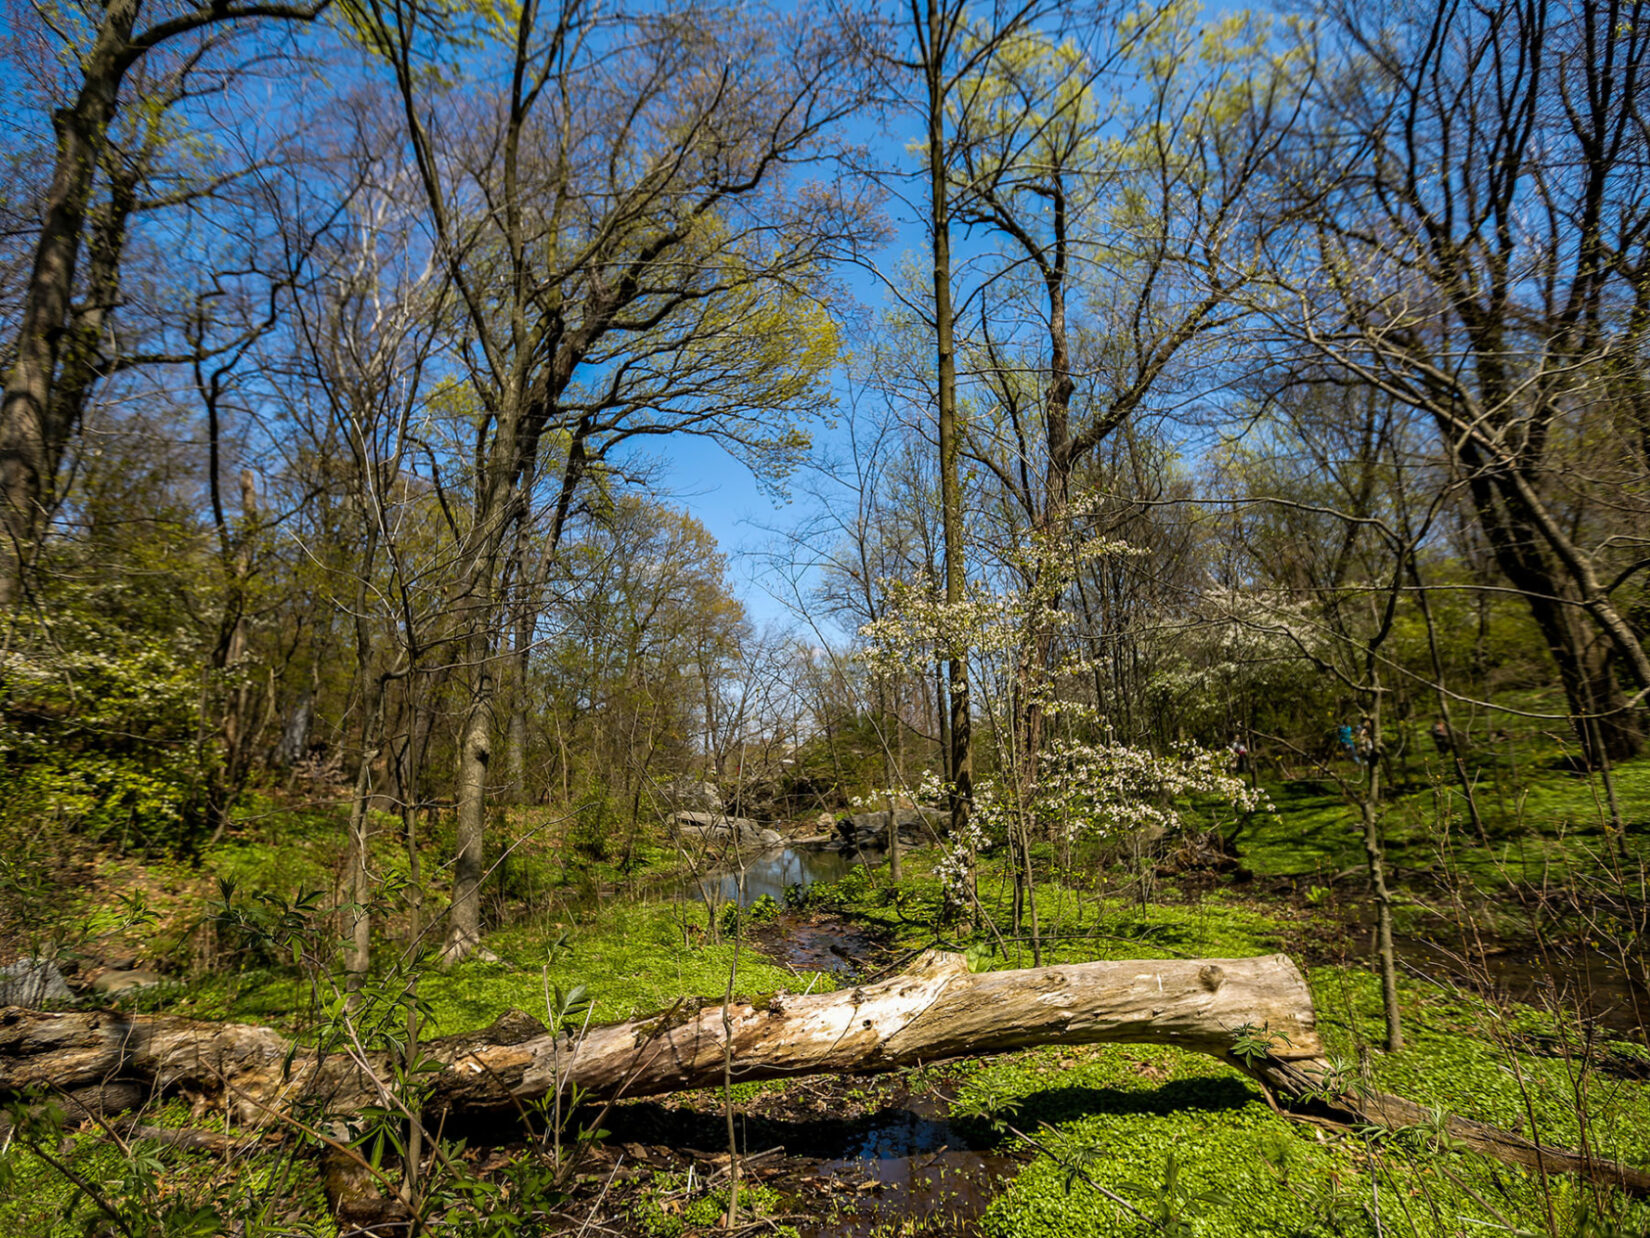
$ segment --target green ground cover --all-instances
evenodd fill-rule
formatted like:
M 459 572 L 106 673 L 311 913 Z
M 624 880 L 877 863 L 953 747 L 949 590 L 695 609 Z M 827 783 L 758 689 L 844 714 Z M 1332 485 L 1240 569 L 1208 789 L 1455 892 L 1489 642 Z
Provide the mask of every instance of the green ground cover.
M 1347 1235 L 1418 1237 L 1489 1233 L 1650 1234 L 1650 1209 L 1616 1200 L 1621 1229 L 1589 1228 L 1599 1203 L 1592 1190 L 1568 1179 L 1540 1177 L 1449 1149 L 1430 1131 L 1328 1138 L 1276 1115 L 1246 1076 L 1208 1057 L 1151 1045 L 1072 1049 L 1054 1047 L 993 1059 L 968 1077 L 954 1109 L 1017 1126 L 1042 1146 L 986 1216 L 985 1231 L 996 1238 L 1154 1232 L 1098 1188 L 1104 1188 L 1158 1219 L 1157 1231 L 1206 1237 Z M 1585 1135 L 1596 1155 L 1650 1166 L 1650 1084 L 1583 1072 L 1553 1045 L 1580 1046 L 1581 1029 L 1543 1010 L 1495 1005 L 1449 987 L 1405 978 L 1400 987 L 1408 1046 L 1400 1053 L 1381 1053 L 1382 1017 L 1378 980 L 1362 966 L 1318 966 L 1309 974 L 1326 1048 L 1371 1085 L 1436 1109 L 1522 1131 L 1533 1124 L 1545 1140 L 1575 1147 Z M 1096 959 L 1252 955 L 1336 932 L 1328 914 L 1219 894 L 1183 901 L 1172 895 L 1143 909 L 1129 900 L 1101 899 L 1069 922 L 1074 934 L 1047 943 L 1045 963 Z M 939 892 L 923 857 L 913 855 L 897 902 L 865 880 L 813 896 L 890 931 L 904 945 L 922 945 L 925 930 L 913 923 L 938 906 Z M 998 944 L 984 933 L 949 943 L 968 950 L 975 968 L 1031 965 L 1026 943 Z M 994 917 L 1007 920 L 1006 884 L 991 863 L 979 883 L 981 900 Z
M 1416 750 L 1392 765 L 1387 785 L 1397 787 L 1382 808 L 1390 864 L 1398 874 L 1413 879 L 1449 872 L 1458 878 L 1492 884 L 1508 877 L 1537 880 L 1592 865 L 1592 856 L 1610 848 L 1608 795 L 1602 776 L 1573 768 L 1573 749 L 1563 738 L 1530 725 L 1512 725 L 1507 740 L 1468 748 L 1465 761 L 1486 840 L 1479 840 L 1452 762 L 1431 751 Z M 1321 878 L 1362 868 L 1363 860 L 1356 810 L 1335 780 L 1337 776 L 1356 786 L 1363 774 L 1349 761 L 1339 758 L 1301 778 L 1261 780 L 1277 811 L 1251 815 L 1236 838 L 1244 864 L 1259 876 Z M 1618 842 L 1630 855 L 1650 856 L 1650 758 L 1640 757 L 1610 771 L 1624 829 Z
M 964 1065 L 956 1105 L 978 1139 L 1020 1149 L 1028 1161 L 983 1219 L 991 1238 L 1162 1232 L 1205 1238 L 1547 1233 L 1567 1238 L 1650 1234 L 1650 1212 L 1609 1199 L 1618 1229 L 1588 1220 L 1601 1201 L 1575 1181 L 1527 1174 L 1452 1150 L 1432 1132 L 1331 1134 L 1281 1119 L 1247 1078 L 1215 1060 L 1156 1046 L 1043 1049 Z M 506 874 L 519 913 L 486 940 L 498 961 L 474 960 L 448 972 L 420 968 L 419 991 L 434 1035 L 482 1028 L 512 1007 L 546 1019 L 546 989 L 588 986 L 598 1021 L 617 1021 L 670 1006 L 680 996 L 720 998 L 737 955 L 735 992 L 744 997 L 830 986 L 830 977 L 779 966 L 742 941 L 715 939 L 698 904 L 669 897 L 671 852 L 641 847 L 630 875 L 639 894 L 601 896 L 622 878 L 614 862 L 544 846 L 520 849 Z M 1372 1085 L 1438 1108 L 1573 1145 L 1585 1140 L 1601 1155 L 1650 1167 L 1650 1082 L 1577 1067 L 1583 1029 L 1554 1012 L 1496 1004 L 1409 976 L 1400 985 L 1409 1047 L 1382 1054 L 1378 984 L 1360 961 L 1337 956 L 1310 971 L 1327 1047 Z M 1278 814 L 1251 822 L 1239 841 L 1245 863 L 1262 875 L 1298 877 L 1301 899 L 1219 885 L 1159 883 L 1147 900 L 1102 865 L 1041 886 L 1038 903 L 1044 963 L 1123 958 L 1242 956 L 1284 950 L 1326 959 L 1325 944 L 1346 938 L 1347 894 L 1311 884 L 1361 861 L 1346 802 L 1332 791 L 1295 786 L 1275 789 Z M 219 877 L 235 882 L 240 899 L 290 899 L 296 890 L 330 883 L 337 859 L 337 821 L 324 815 L 270 813 L 208 849 L 198 870 L 157 862 L 139 867 L 179 952 L 212 906 Z M 808 892 L 805 902 L 881 931 L 897 954 L 936 945 L 967 952 L 975 969 L 1032 965 L 1029 936 L 1008 931 L 1012 886 L 1001 857 L 986 857 L 977 886 L 995 931 L 946 925 L 931 853 L 916 852 L 896 892 L 880 868 Z M 310 1163 L 253 1157 L 225 1179 L 220 1159 L 176 1150 L 155 1151 L 150 1182 L 132 1177 L 108 1143 L 82 1132 L 63 1147 L 64 1164 L 89 1182 L 196 1206 L 252 1197 L 287 1172 L 290 1198 L 320 1200 Z M 1487 882 L 1507 878 L 1497 846 L 1576 855 L 1576 838 L 1606 841 L 1588 780 L 1550 768 L 1523 794 L 1521 812 L 1493 820 L 1489 850 L 1456 828 L 1453 868 Z M 303 972 L 268 956 L 209 973 L 141 999 L 143 1005 L 189 1014 L 303 1027 L 309 997 Z M 63 1238 L 84 1233 L 97 1208 L 58 1170 L 14 1155 L 0 1197 L 0 1232 Z M 1388 807 L 1394 859 L 1418 921 L 1426 907 L 1427 855 L 1441 854 L 1425 816 L 1435 792 L 1421 786 Z M 67 906 L 86 939 L 133 932 L 112 894 L 127 866 Z M 1650 760 L 1617 772 L 1628 849 L 1640 845 L 1650 813 Z M 685 1230 L 715 1206 L 683 1201 Z M 1643 1046 L 1613 1045 L 1617 1059 L 1650 1059 Z M 389 836 L 382 857 L 387 872 L 405 861 Z M 388 915 L 384 946 L 396 945 L 402 922 Z M 741 1101 L 788 1085 L 740 1086 Z M 163 1120 L 188 1121 L 177 1106 Z M 655 1196 L 677 1188 L 661 1178 Z

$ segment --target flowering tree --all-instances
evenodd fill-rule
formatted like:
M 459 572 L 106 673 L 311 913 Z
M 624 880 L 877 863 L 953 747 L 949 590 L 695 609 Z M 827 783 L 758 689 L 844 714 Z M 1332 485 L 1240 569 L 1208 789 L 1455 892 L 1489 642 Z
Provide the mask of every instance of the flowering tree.
M 1228 769 L 1229 754 L 1185 743 L 1162 755 L 1118 742 L 1091 705 L 1061 688 L 1083 683 L 1090 666 L 1079 648 L 1049 663 L 1040 644 L 1049 632 L 1070 629 L 1076 617 L 1058 604 L 1080 566 L 1105 556 L 1140 554 L 1125 542 L 1095 536 L 1073 548 L 1053 535 L 1033 534 L 1014 566 L 1026 588 L 991 591 L 974 581 L 961 603 L 947 603 L 931 589 L 896 581 L 882 582 L 888 601 L 883 617 L 859 629 L 867 644 L 860 656 L 877 675 L 896 675 L 931 664 L 935 657 L 968 657 L 997 752 L 996 772 L 974 783 L 971 811 L 963 828 L 952 833 L 936 870 L 953 911 L 979 911 L 974 879 L 979 852 L 1006 843 L 1015 880 L 1014 931 L 1028 920 L 1035 961 L 1042 961 L 1031 847 L 1035 839 L 1070 844 L 1076 840 L 1149 830 L 1161 834 L 1183 829 L 1181 806 L 1193 798 L 1213 798 L 1244 812 L 1269 807 L 1261 794 Z M 919 800 L 942 801 L 952 790 L 930 773 L 916 793 Z M 1020 723 L 1033 706 L 1050 726 L 1036 734 Z

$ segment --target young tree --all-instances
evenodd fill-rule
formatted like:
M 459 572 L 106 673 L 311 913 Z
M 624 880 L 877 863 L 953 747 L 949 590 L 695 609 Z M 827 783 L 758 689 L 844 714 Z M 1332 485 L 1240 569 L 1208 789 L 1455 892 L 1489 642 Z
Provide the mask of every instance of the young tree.
M 1185 374 L 1211 351 L 1204 341 L 1240 316 L 1236 295 L 1255 274 L 1254 239 L 1248 217 L 1250 186 L 1284 141 L 1300 103 L 1307 61 L 1289 28 L 1250 16 L 1202 25 L 1194 9 L 1173 3 L 1095 25 L 1094 33 L 1062 42 L 1029 31 L 1007 43 L 971 84 L 967 111 L 958 115 L 960 166 L 953 175 L 958 217 L 1001 238 L 1003 254 L 982 289 L 970 363 L 987 395 L 970 428 L 972 456 L 1002 489 L 1030 538 L 1082 539 L 1082 522 L 1072 519 L 1073 479 L 1129 419 L 1182 398 Z M 1030 678 L 1045 675 L 1054 656 L 1053 611 L 1067 601 L 1065 592 L 1025 580 L 1028 596 L 1041 597 L 1051 614 L 1032 617 L 1035 634 L 1015 709 L 1016 746 L 1032 777 L 1042 737 L 1042 706 Z M 1047 556 L 1022 555 L 1022 562 L 1053 563 Z

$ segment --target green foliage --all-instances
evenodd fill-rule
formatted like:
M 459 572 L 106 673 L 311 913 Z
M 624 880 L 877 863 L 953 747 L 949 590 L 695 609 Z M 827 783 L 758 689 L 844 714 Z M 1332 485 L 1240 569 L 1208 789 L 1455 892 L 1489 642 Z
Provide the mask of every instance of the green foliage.
M 1124 1193 L 1138 1201 L 1149 1223 L 1169 1238 L 1192 1238 L 1197 1229 L 1193 1223 L 1213 1210 L 1228 1207 L 1232 1201 L 1218 1190 L 1195 1188 L 1183 1173 L 1176 1151 L 1170 1150 L 1165 1159 L 1161 1181 L 1125 1184 Z
M 1291 1042 L 1287 1036 L 1280 1032 L 1272 1032 L 1266 1027 L 1246 1023 L 1233 1030 L 1232 1054 L 1251 1066 L 1271 1055 L 1277 1048 L 1289 1046 Z
M 800 908 L 815 908 L 840 911 L 852 908 L 866 900 L 872 891 L 871 879 L 863 865 L 849 870 L 835 882 L 817 883 L 803 889 L 795 888 L 787 889 L 786 898 L 789 905 Z
M 726 1217 L 731 1192 L 727 1186 L 705 1190 L 702 1178 L 694 1182 L 688 1174 L 656 1171 L 630 1210 L 630 1218 L 639 1233 L 650 1238 L 677 1238 L 691 1231 L 716 1229 Z M 738 1196 L 739 1216 L 747 1223 L 780 1212 L 783 1201 L 777 1191 L 761 1183 L 741 1182 Z M 764 1231 L 794 1238 L 795 1227 L 774 1224 L 770 1219 L 764 1226 Z
M 782 911 L 780 904 L 770 895 L 764 894 L 747 907 L 741 908 L 737 903 L 729 902 L 723 905 L 718 915 L 718 931 L 725 937 L 734 936 L 743 926 L 767 924 L 775 921 Z
M 605 788 L 596 788 L 589 793 L 576 805 L 574 824 L 568 835 L 568 842 L 575 854 L 585 859 L 600 862 L 608 859 L 612 838 L 612 820 L 615 815 Z
M 8 1138 L 0 1142 L 0 1232 L 20 1238 L 109 1238 L 211 1238 L 231 1231 L 252 1238 L 334 1238 L 338 1231 L 328 1216 L 318 1174 L 312 1162 L 276 1150 L 256 1150 L 231 1166 L 208 1154 L 177 1149 L 137 1136 L 116 1143 L 100 1127 L 81 1132 L 70 1127 L 61 1108 L 32 1095 L 10 1106 L 4 1117 L 12 1125 Z M 199 1124 L 184 1104 L 175 1103 L 144 1114 L 146 1125 L 163 1128 Z
M 216 754 L 199 743 L 203 648 L 189 636 L 177 632 L 151 633 L 99 615 L 66 609 L 47 623 L 22 623 L 0 668 L 0 762 L 9 789 L 0 814 L 38 824 L 51 823 L 93 839 L 147 849 L 184 851 L 198 843 L 205 827 L 203 790 Z
M 735 947 L 732 942 L 711 943 L 695 925 L 686 934 L 676 907 L 668 903 L 642 902 L 606 906 L 583 924 L 567 928 L 565 945 L 549 959 L 548 975 L 552 985 L 572 986 L 591 980 L 596 1023 L 624 1020 L 665 1010 L 683 996 L 721 998 Z M 431 1009 L 433 1034 L 448 1034 L 487 1026 L 504 1010 L 515 1008 L 543 1015 L 545 971 L 536 962 L 546 956 L 546 936 L 532 929 L 517 929 L 491 935 L 487 945 L 508 962 L 469 961 L 445 973 L 424 975 L 420 991 Z M 736 996 L 747 1000 L 762 994 L 805 987 L 791 971 L 766 961 L 746 948 L 740 952 Z M 823 976 L 814 991 L 831 986 Z
M 1038 1154 L 988 1209 L 983 1230 L 993 1238 L 1173 1232 L 1207 1238 L 1454 1238 L 1486 1232 L 1545 1232 L 1543 1192 L 1538 1179 L 1440 1145 L 1423 1129 L 1371 1141 L 1360 1136 L 1324 1141 L 1273 1113 L 1253 1086 L 1209 1058 L 1168 1048 L 1122 1047 L 1072 1051 L 1056 1047 L 991 1061 L 964 1080 L 953 1112 L 1014 1115 L 1015 1127 L 1038 1131 Z M 1584 1234 L 1591 1191 L 1569 1179 L 1553 1178 L 1562 1224 L 1560 1238 Z M 1609 1222 L 1642 1234 L 1645 1213 L 1630 1207 Z M 1640 1096 L 1608 1128 L 1620 1134 L 1625 1121 L 1643 1119 L 1645 1098 Z M 1516 1085 L 1503 1069 L 1497 1091 L 1517 1105 Z M 1497 1058 L 1494 1048 L 1478 1042 L 1473 1052 L 1488 1064 Z M 1130 1213 L 1120 1200 L 1147 1214 L 1147 1223 Z

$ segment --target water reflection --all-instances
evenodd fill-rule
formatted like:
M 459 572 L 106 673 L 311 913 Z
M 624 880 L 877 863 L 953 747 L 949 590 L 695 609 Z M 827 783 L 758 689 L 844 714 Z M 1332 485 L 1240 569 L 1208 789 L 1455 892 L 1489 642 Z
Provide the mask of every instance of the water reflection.
M 806 887 L 818 882 L 833 882 L 857 866 L 855 859 L 834 850 L 783 846 L 748 856 L 742 873 L 734 869 L 714 871 L 685 884 L 689 895 L 719 903 L 736 902 L 741 906 L 750 906 L 765 895 L 782 903 L 786 889 L 792 886 Z

